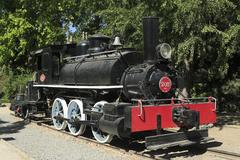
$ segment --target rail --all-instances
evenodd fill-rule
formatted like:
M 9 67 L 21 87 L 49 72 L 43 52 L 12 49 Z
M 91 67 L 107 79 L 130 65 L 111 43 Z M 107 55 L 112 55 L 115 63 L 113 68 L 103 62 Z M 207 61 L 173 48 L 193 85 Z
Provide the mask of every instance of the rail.
M 216 149 L 208 148 L 207 151 L 210 152 L 214 153 L 215 154 L 219 154 L 228 156 L 233 157 L 239 159 L 240 159 L 240 154 L 238 153 L 236 153 L 228 151 Z
M 208 103 L 214 103 L 214 107 L 213 111 L 216 111 L 217 105 L 216 107 L 217 103 L 217 99 L 213 97 L 199 97 L 197 98 L 186 98 L 182 99 L 178 98 L 164 99 L 131 99 L 132 102 L 136 102 L 140 109 L 140 114 L 139 112 L 138 116 L 141 117 L 143 112 L 143 106 L 144 108 L 143 103 L 146 102 L 150 102 L 157 103 L 170 101 L 168 102 L 171 102 L 167 104 L 173 104 L 171 105 L 178 104 L 182 104 L 193 103 L 193 101 L 194 101 L 198 100 L 199 101 L 194 103 L 207 102 L 206 101 L 206 99 Z M 176 101 L 180 102 L 181 103 L 176 103 Z M 203 101 L 204 99 L 205 101 Z
M 131 99 L 132 102 L 138 102 L 138 104 L 140 100 L 142 102 L 140 103 L 149 102 L 166 102 L 168 101 L 172 103 L 170 104 L 175 104 L 176 101 L 183 103 L 192 103 L 197 100 L 199 101 L 197 102 L 204 102 L 199 100 L 205 100 L 205 103 L 207 99 L 208 102 L 212 102 L 215 103 L 215 107 L 216 109 L 216 105 L 217 99 L 213 97 L 199 97 L 197 98 L 185 98 L 183 99 L 179 98 L 163 99 Z
M 150 159 L 159 160 L 167 160 L 167 159 L 162 157 L 151 155 L 151 153 L 146 153 L 143 151 L 139 151 L 140 149 L 138 148 L 142 148 L 140 145 L 144 146 L 143 145 L 142 143 L 135 146 L 139 147 L 136 149 L 134 149 L 128 145 L 130 143 L 123 144 L 122 141 L 118 140 L 120 141 L 114 140 L 116 141 L 110 144 L 112 145 L 106 144 L 102 144 L 98 142 L 90 136 L 84 135 L 85 136 L 81 135 L 77 136 L 78 137 L 71 135 L 72 134 L 65 130 L 63 130 L 59 131 L 54 128 L 51 123 L 52 123 L 52 120 L 48 118 L 40 118 L 32 117 L 33 118 L 28 122 L 36 126 L 45 128 L 46 129 L 50 130 L 63 135 L 70 136 L 75 140 L 80 140 L 81 142 L 88 143 L 92 143 L 96 145 L 101 147 L 105 147 L 109 149 L 112 149 L 119 152 L 124 154 L 128 154 L 129 156 L 134 155 L 139 159 L 147 159 L 152 160 Z M 22 120 L 21 118 L 13 116 L 15 115 L 11 113 L 10 113 L 15 119 Z M 42 119 L 44 120 L 39 120 Z M 36 119 L 38 120 L 35 120 Z

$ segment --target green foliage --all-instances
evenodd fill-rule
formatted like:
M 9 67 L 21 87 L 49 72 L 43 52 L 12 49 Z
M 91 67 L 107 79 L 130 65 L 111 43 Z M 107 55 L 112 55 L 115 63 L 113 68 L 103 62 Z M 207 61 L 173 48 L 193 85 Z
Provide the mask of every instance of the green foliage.
M 15 73 L 13 71 L 10 70 L 6 71 L 2 71 L 0 74 L 0 83 L 2 84 L 0 87 L 1 90 L 0 91 L 4 93 L 4 95 L 2 98 L 6 103 L 10 98 L 11 100 L 11 96 L 15 95 L 17 93 L 24 93 L 25 89 L 25 88 L 27 81 L 31 80 L 32 76 L 32 73 L 29 71 L 24 71 L 22 70 L 21 72 Z
M 233 112 L 234 112 L 238 110 L 239 112 L 240 100 L 239 102 L 240 96 L 240 78 L 238 78 L 233 80 L 229 80 L 221 87 L 222 93 L 223 93 L 221 97 L 219 97 L 219 101 L 222 102 L 223 102 L 224 106 L 225 107 L 220 109 L 228 111 Z
M 101 28 L 100 31 L 101 32 L 108 35 L 117 35 L 122 37 L 123 43 L 126 42 L 125 48 L 126 47 L 134 47 L 139 49 L 143 49 L 143 43 L 142 39 L 143 39 L 142 29 L 142 25 L 141 21 L 144 14 L 145 9 L 143 4 L 139 2 L 139 4 L 130 9 L 126 8 L 120 8 L 122 7 L 117 8 L 116 6 L 111 6 L 108 8 L 104 10 L 100 11 L 97 12 L 97 16 L 98 15 L 104 19 L 104 24 L 105 22 L 107 26 L 105 28 Z
M 192 96 L 214 96 L 219 99 L 220 107 L 231 108 L 237 108 L 238 103 L 233 102 L 228 98 L 221 98 L 233 96 L 232 100 L 237 98 L 236 94 L 240 91 L 238 84 L 239 72 L 240 63 L 234 60 L 239 57 L 240 18 L 240 6 L 239 1 L 233 0 L 206 1 L 198 0 L 154 0 L 150 1 L 142 0 L 133 2 L 126 0 L 122 1 L 112 0 L 106 0 L 104 1 L 92 1 L 90 2 L 82 1 L 81 5 L 92 15 L 97 15 L 101 20 L 97 22 L 105 24 L 103 27 L 92 28 L 91 32 L 102 32 L 108 35 L 116 34 L 121 36 L 125 41 L 125 47 L 135 47 L 139 49 L 143 49 L 143 40 L 141 19 L 145 16 L 156 16 L 160 17 L 160 42 L 166 42 L 172 44 L 174 51 L 173 62 L 182 73 L 186 83 L 184 85 Z
M 64 0 L 52 1 L 28 0 L 12 0 L 6 3 L 2 3 L 0 9 L 2 13 L 0 19 L 0 66 L 7 66 L 11 68 L 15 68 L 19 66 L 27 68 L 28 64 L 28 56 L 31 51 L 57 41 L 64 42 L 66 29 L 64 26 L 70 22 L 72 18 L 72 8 L 77 4 L 73 1 L 68 1 Z
M 0 46 L 0 65 L 8 65 L 9 63 L 13 65 L 15 63 L 22 57 L 26 54 L 27 49 L 29 45 L 28 43 L 28 39 L 27 34 L 28 36 L 33 28 L 33 26 L 32 25 L 28 23 L 25 19 L 21 18 L 18 17 L 13 14 L 8 14 L 5 18 L 0 20 L 0 24 L 4 29 L 0 31 L 3 33 L 0 37 L 0 41 L 3 45 Z

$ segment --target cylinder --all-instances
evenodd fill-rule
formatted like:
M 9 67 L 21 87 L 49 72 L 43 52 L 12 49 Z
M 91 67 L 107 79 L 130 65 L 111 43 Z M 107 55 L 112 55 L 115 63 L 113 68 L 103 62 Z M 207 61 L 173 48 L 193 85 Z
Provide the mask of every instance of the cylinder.
M 155 48 L 158 44 L 159 38 L 159 18 L 157 17 L 144 17 L 143 20 L 143 26 L 144 44 L 144 60 L 149 62 L 154 61 L 157 59 Z
M 130 130 L 125 130 L 124 127 L 124 117 L 120 117 L 112 121 L 106 120 L 105 121 L 104 117 L 103 115 L 99 121 L 99 126 L 100 130 L 106 133 L 118 136 L 120 138 L 127 137 L 131 134 Z

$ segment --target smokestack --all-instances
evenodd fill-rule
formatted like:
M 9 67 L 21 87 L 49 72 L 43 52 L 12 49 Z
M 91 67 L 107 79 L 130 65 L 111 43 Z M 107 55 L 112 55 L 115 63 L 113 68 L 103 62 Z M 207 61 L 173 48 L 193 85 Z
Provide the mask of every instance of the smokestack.
M 157 17 L 144 17 L 143 20 L 143 25 L 144 43 L 144 60 L 149 62 L 154 61 L 157 59 L 155 48 L 158 45 L 159 41 L 159 18 Z

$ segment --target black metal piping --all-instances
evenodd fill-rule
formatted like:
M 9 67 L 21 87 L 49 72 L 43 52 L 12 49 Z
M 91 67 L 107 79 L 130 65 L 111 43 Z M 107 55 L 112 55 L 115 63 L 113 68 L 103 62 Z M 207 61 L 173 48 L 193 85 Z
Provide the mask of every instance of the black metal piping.
M 159 18 L 157 17 L 144 17 L 142 21 L 143 21 L 143 25 L 144 43 L 144 60 L 148 62 L 153 62 L 157 60 L 156 49 L 155 49 L 159 42 Z

